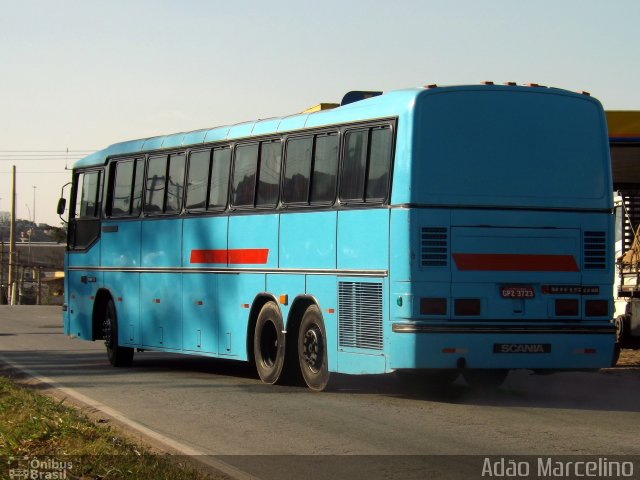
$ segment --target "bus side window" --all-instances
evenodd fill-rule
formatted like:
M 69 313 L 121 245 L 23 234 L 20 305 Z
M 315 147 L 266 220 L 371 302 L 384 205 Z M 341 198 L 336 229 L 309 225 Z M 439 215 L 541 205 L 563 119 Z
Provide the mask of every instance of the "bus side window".
M 86 173 L 79 173 L 76 190 L 77 194 L 76 206 L 74 210 L 74 218 L 97 218 L 99 215 L 99 184 L 100 172 L 90 172 Z
M 169 156 L 169 171 L 167 187 L 167 193 L 165 213 L 179 213 L 182 208 L 182 204 L 184 188 L 185 170 L 185 154 L 175 154 Z
M 258 154 L 258 143 L 248 144 L 238 146 L 235 150 L 235 155 L 233 172 L 232 195 L 232 205 L 242 207 L 253 206 L 254 202 L 256 173 Z
M 369 158 L 368 175 L 365 200 L 384 200 L 387 194 L 387 189 L 389 177 L 392 142 L 392 136 L 390 127 L 384 127 L 382 128 L 374 128 L 371 132 L 371 142 Z
M 281 141 L 273 141 L 271 142 L 262 142 L 260 152 L 259 180 L 258 184 L 256 206 L 274 206 L 278 203 L 282 152 Z
M 139 216 L 142 209 L 142 196 L 143 192 L 144 170 L 144 159 L 136 159 L 135 164 L 134 178 L 134 182 L 132 190 L 132 196 L 131 215 L 135 216 Z
M 337 182 L 338 154 L 338 135 L 334 133 L 324 135 L 320 135 L 316 136 L 311 186 L 310 203 L 323 204 L 332 203 L 335 198 Z
M 101 175 L 99 171 L 80 173 L 76 175 L 75 186 L 74 191 L 75 199 L 72 218 L 70 225 L 69 246 L 73 249 L 82 249 L 87 248 L 98 238 L 100 230 L 100 203 L 101 193 L 100 189 Z
M 208 209 L 223 209 L 227 206 L 227 201 L 229 178 L 231 159 L 231 149 L 227 147 L 215 149 L 214 151 L 211 170 L 208 206 Z
M 392 131 L 390 127 L 384 126 L 366 129 L 346 131 L 345 137 L 340 196 L 344 201 L 367 202 L 382 202 L 387 197 L 392 148 Z
M 149 158 L 147 171 L 146 190 L 144 210 L 147 213 L 155 214 L 163 212 L 165 192 L 165 187 L 167 172 L 167 156 L 153 157 Z
M 187 184 L 186 201 L 185 207 L 189 210 L 204 210 L 206 205 L 207 192 L 210 166 L 211 150 L 193 152 L 190 154 Z
M 345 136 L 342 178 L 341 181 L 341 199 L 348 200 L 364 201 L 365 179 L 367 163 L 368 130 L 353 130 L 347 132 Z
M 294 138 L 287 141 L 286 147 L 285 174 L 283 194 L 283 201 L 287 204 L 308 204 L 309 191 L 309 187 L 311 172 L 313 141 L 313 137 L 305 137 L 301 138 Z
M 132 186 L 134 167 L 134 161 L 120 161 L 115 164 L 115 178 L 113 188 L 111 207 L 109 212 L 110 216 L 126 216 L 130 214 Z

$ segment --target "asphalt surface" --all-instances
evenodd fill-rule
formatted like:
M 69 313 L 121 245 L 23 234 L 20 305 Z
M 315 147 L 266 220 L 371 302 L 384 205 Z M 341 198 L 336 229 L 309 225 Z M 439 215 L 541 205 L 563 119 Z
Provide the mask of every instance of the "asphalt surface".
M 622 367 L 587 373 L 561 373 L 547 376 L 535 375 L 528 371 L 513 371 L 500 389 L 490 392 L 473 391 L 460 380 L 445 390 L 425 391 L 406 388 L 392 375 L 352 377 L 334 374 L 329 392 L 315 393 L 301 387 L 263 385 L 249 364 L 199 357 L 150 352 L 137 353 L 132 367 L 123 369 L 109 367 L 102 342 L 87 342 L 63 336 L 60 307 L 1 307 L 0 312 L 0 356 L 100 403 L 164 437 L 208 455 L 213 455 L 261 478 L 277 478 L 278 468 L 293 468 L 301 472 L 342 468 L 350 461 L 348 457 L 329 457 L 335 460 L 318 461 L 320 455 L 358 455 L 349 467 L 362 474 L 365 465 L 388 478 L 411 478 L 422 470 L 411 462 L 420 457 L 438 455 L 492 455 L 496 456 L 541 455 L 640 455 L 640 367 Z M 400 458 L 405 472 L 394 466 L 392 475 L 372 460 Z M 305 478 L 324 478 L 306 473 Z M 326 477 L 338 478 L 333 471 Z

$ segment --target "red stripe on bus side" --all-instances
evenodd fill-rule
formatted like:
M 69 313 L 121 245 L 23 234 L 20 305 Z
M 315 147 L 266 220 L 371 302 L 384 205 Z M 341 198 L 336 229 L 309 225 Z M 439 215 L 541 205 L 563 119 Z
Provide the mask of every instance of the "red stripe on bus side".
M 190 263 L 194 264 L 267 264 L 269 249 L 222 249 L 206 250 L 191 250 Z
M 566 272 L 578 272 L 579 268 L 573 256 L 569 255 L 518 254 L 453 254 L 454 260 L 458 269 L 464 271 L 543 271 Z
M 228 264 L 267 264 L 269 249 L 232 249 L 228 251 Z

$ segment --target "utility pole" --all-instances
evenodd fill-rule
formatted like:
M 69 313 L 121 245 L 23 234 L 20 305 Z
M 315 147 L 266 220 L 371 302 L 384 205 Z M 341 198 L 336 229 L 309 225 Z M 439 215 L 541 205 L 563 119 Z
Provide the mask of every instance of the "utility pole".
M 25 267 L 23 263 L 20 267 L 19 285 L 18 290 L 18 305 L 23 305 L 24 289 Z
M 0 240 L 0 297 L 0 305 L 4 305 L 5 292 L 4 287 L 4 236 Z
M 9 262 L 8 284 L 9 286 L 8 293 L 9 291 L 9 304 L 14 306 L 15 300 L 15 288 L 14 281 L 15 269 L 14 265 L 15 243 L 15 237 L 16 233 L 15 229 L 16 199 L 16 168 L 14 164 L 12 168 L 12 190 L 11 207 L 10 230 Z
M 36 188 L 37 188 L 34 184 L 33 189 L 33 221 L 35 227 L 36 225 Z
M 36 305 L 41 305 L 41 282 L 42 268 L 38 266 L 37 271 L 37 290 L 36 301 Z

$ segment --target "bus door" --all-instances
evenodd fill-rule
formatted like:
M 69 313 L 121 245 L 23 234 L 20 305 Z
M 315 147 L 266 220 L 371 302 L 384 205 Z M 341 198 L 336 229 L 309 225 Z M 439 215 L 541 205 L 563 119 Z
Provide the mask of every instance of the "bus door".
M 140 266 L 141 219 L 143 182 L 144 172 L 144 158 L 131 159 L 127 158 L 111 163 L 110 167 L 104 219 L 101 228 L 101 254 L 102 266 L 110 269 L 104 273 L 104 288 L 111 293 L 115 305 L 118 322 L 118 344 L 123 345 L 140 345 L 140 310 L 139 273 L 134 270 Z
M 70 333 L 84 339 L 92 339 L 92 319 L 93 305 L 97 289 L 101 282 L 96 271 L 92 267 L 100 266 L 100 249 L 96 245 L 100 236 L 100 215 L 102 171 L 98 170 L 93 170 L 75 174 L 73 193 L 74 201 L 72 205 L 69 224 L 68 245 L 68 253 L 69 277 L 68 282 L 69 290 L 67 300 L 70 323 Z

